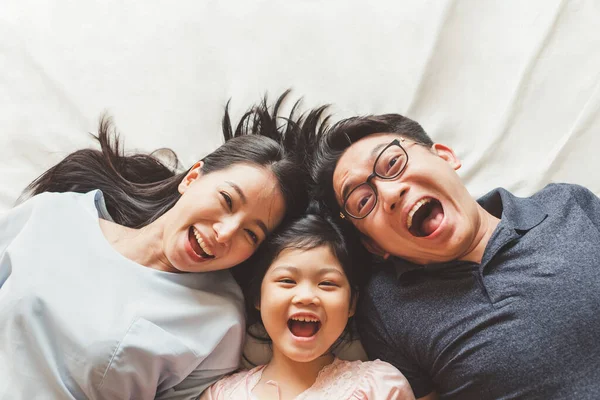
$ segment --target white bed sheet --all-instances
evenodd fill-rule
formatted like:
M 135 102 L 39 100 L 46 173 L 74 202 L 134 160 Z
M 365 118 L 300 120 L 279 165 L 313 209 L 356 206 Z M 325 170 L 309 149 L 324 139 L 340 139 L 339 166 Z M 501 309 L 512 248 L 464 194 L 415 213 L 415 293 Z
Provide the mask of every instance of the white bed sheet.
M 34 178 L 71 151 L 94 144 L 87 133 L 95 131 L 99 115 L 105 110 L 112 114 L 128 148 L 146 150 L 166 146 L 175 150 L 186 167 L 219 145 L 222 108 L 230 97 L 235 117 L 266 92 L 273 98 L 291 86 L 294 96 L 303 96 L 305 108 L 332 102 L 333 120 L 357 114 L 398 112 L 418 120 L 436 141 L 452 146 L 464 163 L 460 172 L 473 196 L 479 196 L 500 185 L 520 195 L 529 195 L 550 182 L 581 183 L 599 195 L 600 143 L 600 2 L 593 0 L 416 0 L 363 2 L 355 0 L 239 1 L 68 1 L 2 0 L 0 8 L 0 211 L 11 207 L 24 187 Z

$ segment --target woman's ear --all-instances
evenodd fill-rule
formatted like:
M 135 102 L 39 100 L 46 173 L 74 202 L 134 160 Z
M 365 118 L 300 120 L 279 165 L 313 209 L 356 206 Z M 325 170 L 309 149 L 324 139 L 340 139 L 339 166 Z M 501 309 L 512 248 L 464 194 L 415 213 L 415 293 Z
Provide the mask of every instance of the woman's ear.
M 443 159 L 451 165 L 454 170 L 458 170 L 462 165 L 461 161 L 455 154 L 453 150 L 449 147 L 439 143 L 435 143 L 431 148 L 434 153 L 438 156 Z
M 179 185 L 178 188 L 180 194 L 183 194 L 195 180 L 203 174 L 201 169 L 204 163 L 203 161 L 199 161 L 195 163 L 182 180 Z

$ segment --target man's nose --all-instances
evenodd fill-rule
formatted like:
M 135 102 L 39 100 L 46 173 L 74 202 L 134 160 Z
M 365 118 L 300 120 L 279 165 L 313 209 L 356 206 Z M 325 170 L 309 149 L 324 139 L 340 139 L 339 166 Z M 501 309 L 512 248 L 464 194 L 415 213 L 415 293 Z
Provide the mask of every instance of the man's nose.
M 376 188 L 378 192 L 378 201 L 380 201 L 384 211 L 388 213 L 395 212 L 400 201 L 408 189 L 408 186 L 403 182 L 396 180 L 378 180 L 376 184 Z

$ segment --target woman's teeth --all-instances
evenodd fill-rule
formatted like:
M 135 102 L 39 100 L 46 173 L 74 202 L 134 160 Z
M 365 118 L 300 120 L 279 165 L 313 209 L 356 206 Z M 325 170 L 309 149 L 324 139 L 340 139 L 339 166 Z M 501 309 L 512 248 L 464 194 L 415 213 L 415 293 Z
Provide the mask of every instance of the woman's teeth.
M 422 206 L 430 202 L 432 200 L 429 198 L 424 198 L 416 203 L 409 212 L 408 214 L 407 223 L 407 229 L 411 230 L 414 215 Z
M 207 247 L 196 228 L 192 226 L 194 235 L 199 245 L 203 252 L 204 252 L 209 256 L 213 257 L 214 255 Z

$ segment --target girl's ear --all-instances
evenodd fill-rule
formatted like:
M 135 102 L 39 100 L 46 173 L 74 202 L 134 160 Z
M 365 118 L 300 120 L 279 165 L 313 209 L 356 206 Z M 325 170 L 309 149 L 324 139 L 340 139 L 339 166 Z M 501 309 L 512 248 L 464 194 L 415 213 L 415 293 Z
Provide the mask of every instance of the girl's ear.
M 447 162 L 451 165 L 454 170 L 458 170 L 462 165 L 461 161 L 455 154 L 453 150 L 449 147 L 439 143 L 435 143 L 431 148 L 434 153 Z
M 199 161 L 195 163 L 182 180 L 179 185 L 178 188 L 180 194 L 183 194 L 195 180 L 203 174 L 201 169 L 204 163 L 203 161 Z
M 356 311 L 357 302 L 358 298 L 358 293 L 356 293 L 356 294 L 352 300 L 350 307 L 349 314 L 349 318 L 354 316 Z

